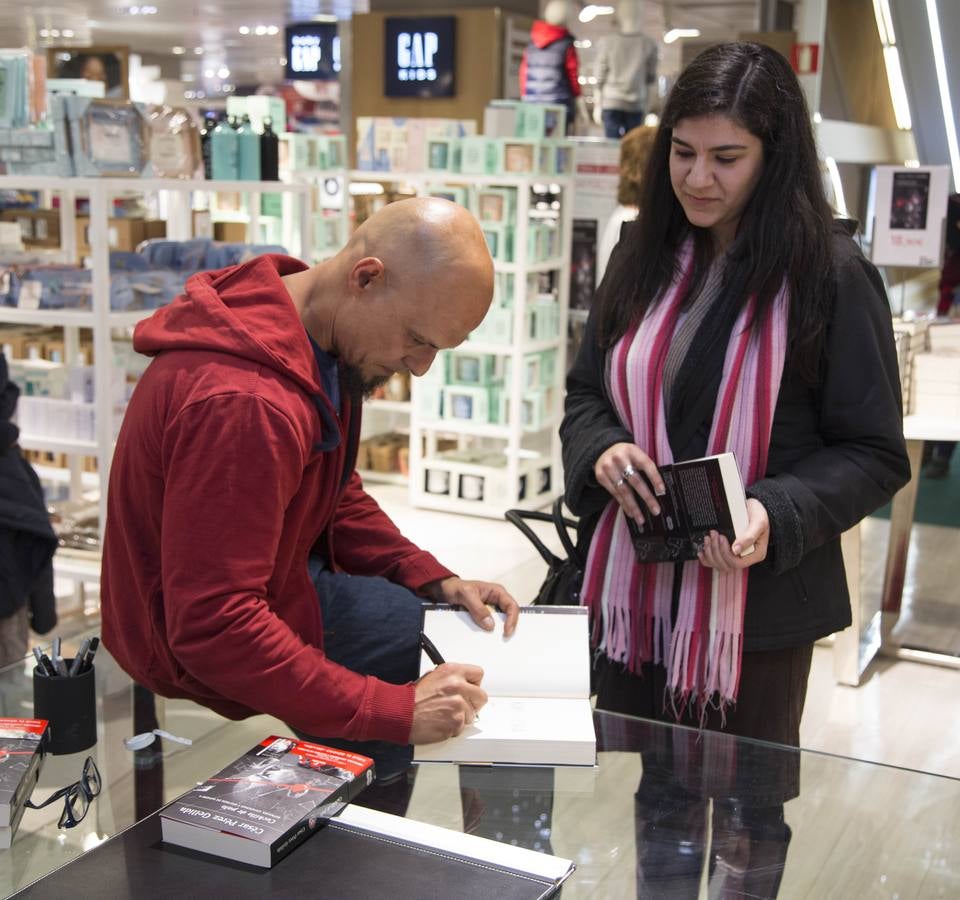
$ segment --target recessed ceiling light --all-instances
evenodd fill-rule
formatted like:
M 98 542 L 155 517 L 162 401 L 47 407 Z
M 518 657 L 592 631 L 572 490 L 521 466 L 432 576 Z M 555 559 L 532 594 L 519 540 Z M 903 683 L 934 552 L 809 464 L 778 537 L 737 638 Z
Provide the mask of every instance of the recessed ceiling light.
M 174 55 L 181 55 L 185 54 L 186 50 L 183 46 L 175 46 L 171 48 Z
M 50 37 L 50 32 L 46 29 L 41 29 L 39 32 L 39 36 L 42 38 L 46 38 Z
M 204 77 L 210 79 L 214 78 L 214 71 L 212 68 L 204 69 Z
M 64 38 L 72 38 L 75 36 L 75 32 L 70 29 L 64 29 L 61 33 Z
M 192 90 L 185 90 L 184 95 L 185 99 L 194 99 L 196 93 Z
M 266 26 L 262 25 L 257 25 L 255 31 L 256 35 L 261 36 L 265 35 L 267 32 Z
M 51 37 L 56 38 L 60 37 L 60 31 L 57 29 L 51 29 L 49 33 Z
M 244 25 L 239 27 L 239 33 L 243 35 L 247 35 L 251 32 L 249 26 Z
M 231 71 L 225 66 L 217 70 L 217 77 L 221 79 L 225 79 L 229 77 Z
M 272 25 L 267 27 L 266 32 L 269 35 L 275 35 L 279 33 L 279 29 L 276 25 Z

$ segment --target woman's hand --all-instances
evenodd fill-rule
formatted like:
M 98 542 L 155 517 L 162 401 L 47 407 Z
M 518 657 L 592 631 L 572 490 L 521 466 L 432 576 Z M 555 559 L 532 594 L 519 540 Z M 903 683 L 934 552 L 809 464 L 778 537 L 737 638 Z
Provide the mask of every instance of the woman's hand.
M 748 517 L 747 530 L 735 540 L 732 549 L 726 538 L 715 531 L 711 531 L 704 541 L 704 549 L 697 555 L 701 564 L 724 572 L 729 572 L 745 569 L 764 560 L 767 555 L 770 528 L 768 515 L 763 505 L 755 498 L 748 498 L 746 502 Z M 742 558 L 739 553 L 753 545 L 753 551 Z
M 653 515 L 659 515 L 660 507 L 649 485 L 653 485 L 656 495 L 664 495 L 665 488 L 659 471 L 649 456 L 634 443 L 617 443 L 606 450 L 597 460 L 594 471 L 597 482 L 613 496 L 626 515 L 642 525 L 645 520 L 636 496 L 637 494 Z

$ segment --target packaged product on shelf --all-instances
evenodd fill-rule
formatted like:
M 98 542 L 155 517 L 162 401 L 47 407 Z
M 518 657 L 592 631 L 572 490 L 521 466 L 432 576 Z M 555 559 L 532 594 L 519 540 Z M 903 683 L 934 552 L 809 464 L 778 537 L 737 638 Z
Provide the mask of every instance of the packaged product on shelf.
M 64 97 L 67 122 L 69 128 L 74 170 L 80 176 L 149 176 L 153 173 L 149 163 L 144 105 L 129 101 L 76 97 Z
M 464 137 L 461 142 L 461 170 L 463 174 L 476 175 L 495 175 L 500 173 L 501 149 L 496 140 L 484 136 Z
M 199 132 L 190 114 L 186 109 L 163 106 L 149 106 L 146 111 L 146 118 L 148 137 L 148 153 L 154 176 L 162 178 L 197 178 L 203 171 Z
M 450 385 L 463 386 L 485 386 L 491 383 L 496 375 L 497 358 L 490 354 L 480 354 L 455 350 L 444 353 L 444 366 L 446 383 Z
M 442 391 L 442 414 L 444 419 L 481 424 L 490 422 L 491 402 L 490 404 L 491 387 L 445 386 Z
M 513 242 L 514 230 L 512 225 L 500 222 L 482 221 L 481 228 L 492 257 L 497 262 L 512 262 L 514 258 Z
M 517 189 L 511 188 L 482 187 L 476 190 L 476 216 L 482 222 L 488 222 L 506 224 L 510 222 L 515 218 L 517 202 Z
M 34 209 L 8 209 L 0 211 L 0 221 L 13 224 L 19 228 L 20 238 L 25 247 L 40 248 L 55 248 L 60 246 L 60 215 L 58 210 Z
M 512 343 L 513 325 L 513 311 L 509 308 L 491 306 L 480 325 L 471 333 L 470 340 L 479 342 L 502 345 Z
M 436 197 L 450 201 L 469 208 L 469 192 L 467 188 L 461 186 L 451 185 L 427 185 L 425 192 L 427 196 Z
M 253 95 L 244 97 L 234 96 L 227 97 L 226 110 L 227 115 L 241 120 L 244 116 L 248 117 L 253 129 L 258 133 L 263 133 L 265 121 L 269 119 L 274 128 L 281 131 L 285 130 L 286 114 L 285 102 L 282 97 L 263 95 Z
M 502 510 L 512 505 L 550 492 L 552 481 L 551 462 L 544 456 L 533 454 L 521 457 L 518 462 L 519 472 L 515 490 L 511 490 L 507 480 L 507 458 L 504 453 L 482 449 L 468 449 L 442 452 L 424 461 L 424 483 L 418 486 L 424 493 L 438 498 L 473 502 Z
M 357 117 L 357 168 L 364 171 L 425 171 L 429 166 L 429 141 L 436 139 L 459 138 L 475 134 L 477 125 L 471 120 L 424 118 Z

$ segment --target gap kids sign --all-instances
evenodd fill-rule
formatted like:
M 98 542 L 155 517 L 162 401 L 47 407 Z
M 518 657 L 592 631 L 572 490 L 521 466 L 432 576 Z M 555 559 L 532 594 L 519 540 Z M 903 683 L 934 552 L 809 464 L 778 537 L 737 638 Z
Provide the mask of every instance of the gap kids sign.
M 455 92 L 455 17 L 390 18 L 385 19 L 385 97 L 452 97 Z

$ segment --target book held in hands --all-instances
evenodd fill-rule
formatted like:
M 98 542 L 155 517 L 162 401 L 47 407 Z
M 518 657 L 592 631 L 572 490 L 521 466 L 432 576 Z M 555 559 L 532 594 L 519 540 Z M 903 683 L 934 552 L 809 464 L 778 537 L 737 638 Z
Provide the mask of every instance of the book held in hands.
M 745 533 L 748 526 L 746 498 L 738 465 L 734 453 L 726 452 L 718 455 L 658 466 L 667 492 L 657 498 L 660 505 L 660 514 L 654 517 L 638 497 L 645 520 L 642 526 L 629 517 L 627 523 L 638 561 L 652 563 L 694 560 L 703 546 L 704 538 L 713 530 L 726 537 L 732 547 L 736 537 Z M 754 549 L 752 545 L 741 550 L 740 557 L 748 556 Z
M 496 627 L 490 633 L 477 626 L 466 611 L 441 604 L 424 606 L 423 631 L 447 661 L 478 665 L 485 671 L 480 685 L 489 697 L 474 722 L 449 740 L 415 746 L 414 762 L 434 761 L 542 765 L 595 765 L 596 739 L 590 702 L 588 612 L 585 607 L 559 606 L 522 606 L 518 626 L 511 637 L 503 637 L 504 614 L 492 611 Z M 434 668 L 425 653 L 421 656 L 421 675 Z
M 375 777 L 372 759 L 355 753 L 285 737 L 270 736 L 225 768 L 160 811 L 163 841 L 265 868 L 273 865 L 317 830 L 321 823 L 350 803 Z

